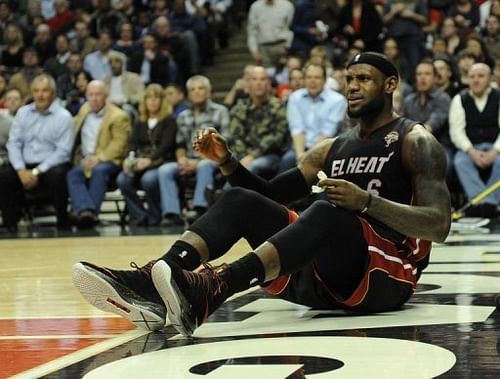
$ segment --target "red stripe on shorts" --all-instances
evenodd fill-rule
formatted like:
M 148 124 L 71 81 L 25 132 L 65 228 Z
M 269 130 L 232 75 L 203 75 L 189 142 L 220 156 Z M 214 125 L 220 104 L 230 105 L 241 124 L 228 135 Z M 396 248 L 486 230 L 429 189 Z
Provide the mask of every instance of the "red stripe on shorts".
M 430 252 L 431 243 L 427 241 L 409 238 L 404 242 L 409 250 L 401 250 L 391 241 L 380 236 L 370 225 L 364 218 L 359 217 L 363 230 L 363 234 L 368 246 L 368 252 L 370 257 L 367 269 L 360 283 L 351 296 L 346 300 L 340 298 L 327 287 L 317 273 L 315 273 L 316 278 L 322 283 L 335 300 L 349 307 L 354 307 L 362 302 L 369 290 L 371 273 L 377 270 L 385 272 L 389 278 L 410 284 L 415 290 L 417 277 L 417 270 L 415 262 L 426 256 Z M 284 291 L 290 280 L 290 275 L 285 275 L 277 278 L 264 288 L 269 294 L 278 295 Z M 295 212 L 289 210 L 289 219 L 291 223 L 297 220 L 298 216 Z
M 407 258 L 408 252 L 400 249 L 392 242 L 384 238 L 377 234 L 365 219 L 359 218 L 363 228 L 363 233 L 368 246 L 368 251 L 370 258 L 368 267 L 360 284 L 349 298 L 343 301 L 337 299 L 342 303 L 350 307 L 356 306 L 362 302 L 369 290 L 370 280 L 370 276 L 372 272 L 377 270 L 385 272 L 389 278 L 399 281 L 409 283 L 415 290 L 417 278 L 417 269 L 415 264 Z

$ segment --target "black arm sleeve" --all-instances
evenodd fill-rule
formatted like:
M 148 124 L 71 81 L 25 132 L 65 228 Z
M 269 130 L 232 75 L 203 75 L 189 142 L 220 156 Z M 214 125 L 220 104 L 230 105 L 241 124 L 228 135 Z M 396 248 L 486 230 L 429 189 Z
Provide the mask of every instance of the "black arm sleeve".
M 249 171 L 239 163 L 238 166 L 232 174 L 226 177 L 229 182 L 232 186 L 238 186 L 253 190 L 265 196 L 282 204 L 286 204 L 310 194 L 310 189 L 304 177 L 298 168 L 294 168 L 289 170 L 278 175 L 269 181 L 262 178 Z

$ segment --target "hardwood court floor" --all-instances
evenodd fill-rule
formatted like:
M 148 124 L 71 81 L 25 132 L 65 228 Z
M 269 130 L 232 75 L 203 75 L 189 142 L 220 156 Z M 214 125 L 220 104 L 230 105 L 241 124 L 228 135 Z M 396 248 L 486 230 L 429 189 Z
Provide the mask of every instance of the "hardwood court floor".
M 495 296 L 500 293 L 500 233 L 451 235 L 445 243 L 434 246 L 430 265 L 421 278 L 417 293 L 403 310 L 377 315 L 357 316 L 339 312 L 313 310 L 268 297 L 259 289 L 230 300 L 199 328 L 192 339 L 181 338 L 170 326 L 161 332 L 151 333 L 136 329 L 125 320 L 102 312 L 87 304 L 72 286 L 70 272 L 73 262 L 84 260 L 116 268 L 127 268 L 130 261 L 142 264 L 160 255 L 178 236 L 165 234 L 148 235 L 146 230 L 125 233 L 113 227 L 98 228 L 95 236 L 75 236 L 69 233 L 57 238 L 0 238 L 0 377 L 34 378 L 38 377 L 57 378 L 157 378 L 316 378 L 428 378 L 438 376 L 448 378 L 500 378 L 500 311 L 495 308 Z M 229 260 L 249 250 L 246 243 L 241 240 L 231 251 Z M 29 236 L 55 236 L 52 232 L 41 229 Z

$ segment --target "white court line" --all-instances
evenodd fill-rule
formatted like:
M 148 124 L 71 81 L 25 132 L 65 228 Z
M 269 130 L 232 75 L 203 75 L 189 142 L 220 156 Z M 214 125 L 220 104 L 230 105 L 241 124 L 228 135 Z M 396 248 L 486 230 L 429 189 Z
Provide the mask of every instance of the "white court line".
M 51 361 L 28 370 L 16 375 L 12 376 L 13 379 L 29 379 L 38 378 L 68 366 L 79 362 L 90 357 L 103 352 L 137 338 L 149 333 L 151 331 L 137 329 L 135 330 L 129 331 L 118 336 L 95 344 Z

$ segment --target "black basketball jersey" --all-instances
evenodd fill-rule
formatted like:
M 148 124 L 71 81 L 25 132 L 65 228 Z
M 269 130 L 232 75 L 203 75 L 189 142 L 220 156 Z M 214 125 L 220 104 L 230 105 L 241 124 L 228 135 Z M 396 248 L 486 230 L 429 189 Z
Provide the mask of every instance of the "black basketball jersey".
M 325 171 L 330 178 L 343 179 L 353 183 L 375 195 L 403 204 L 411 204 L 413 193 L 410 173 L 403 168 L 401 152 L 404 135 L 415 125 L 414 121 L 401 117 L 376 130 L 365 138 L 361 138 L 359 126 L 353 128 L 340 135 L 335 141 L 327 155 Z M 403 243 L 405 237 L 379 221 L 372 218 L 367 215 L 361 215 L 368 220 L 377 233 L 397 243 Z

